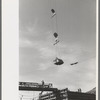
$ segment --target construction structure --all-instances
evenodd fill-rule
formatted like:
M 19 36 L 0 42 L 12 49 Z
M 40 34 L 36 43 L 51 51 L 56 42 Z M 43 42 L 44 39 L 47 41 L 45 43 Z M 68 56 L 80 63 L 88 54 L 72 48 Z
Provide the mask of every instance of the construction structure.
M 68 90 L 68 88 L 60 90 L 56 88 L 53 88 L 53 87 L 52 83 L 46 84 L 44 82 L 40 83 L 24 82 L 19 82 L 19 90 L 22 91 L 41 91 L 41 92 L 38 99 L 36 100 L 96 100 L 96 95 L 95 94 L 85 93 L 81 92 L 81 89 L 77 89 L 79 90 L 75 92 L 76 91 L 72 91 Z M 42 94 L 43 91 L 48 91 L 52 93 Z
M 28 82 L 19 82 L 19 90 L 24 91 L 53 91 L 54 92 L 58 90 L 57 88 L 53 88 L 53 87 L 52 83 L 46 84 L 42 83 L 38 83 Z
M 67 90 L 69 89 L 67 88 L 65 89 L 56 91 L 58 92 L 56 93 L 51 93 L 43 95 L 38 99 L 41 100 L 96 100 L 96 95 L 95 94 L 83 93 L 80 91 L 75 92 Z

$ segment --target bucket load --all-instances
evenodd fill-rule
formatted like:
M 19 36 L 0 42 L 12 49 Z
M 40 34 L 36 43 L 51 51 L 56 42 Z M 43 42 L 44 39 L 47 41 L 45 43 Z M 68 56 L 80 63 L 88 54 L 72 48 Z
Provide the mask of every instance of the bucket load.
M 59 39 L 58 39 L 58 33 L 57 34 L 58 30 L 57 29 L 59 28 L 57 27 L 58 25 L 57 25 L 57 15 L 54 9 L 51 9 L 52 15 L 51 17 L 53 21 L 55 20 L 56 21 L 56 24 L 54 23 L 56 28 L 54 33 L 53 33 L 53 36 L 54 36 L 55 40 L 54 44 L 53 44 L 56 47 L 56 50 L 57 50 L 58 45 L 57 44 L 59 43 Z M 58 58 L 58 55 L 57 54 L 55 60 L 52 61 L 54 62 L 55 65 L 62 65 L 64 62 L 62 59 Z M 53 18 L 56 15 L 55 19 L 53 20 Z M 56 54 L 58 51 L 56 51 Z M 52 25 L 53 25 L 53 24 Z M 52 26 L 53 27 L 53 26 Z
M 63 60 L 56 57 L 55 61 L 54 59 L 54 64 L 57 65 L 62 65 L 64 63 Z

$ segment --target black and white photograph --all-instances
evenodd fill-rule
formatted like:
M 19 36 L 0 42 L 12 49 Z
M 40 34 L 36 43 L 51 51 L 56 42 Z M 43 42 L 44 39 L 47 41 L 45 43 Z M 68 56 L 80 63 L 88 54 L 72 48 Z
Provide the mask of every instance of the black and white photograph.
M 96 100 L 96 94 L 97 84 L 96 77 L 97 71 L 96 50 L 97 46 L 96 41 L 97 34 L 96 29 L 96 0 L 19 0 L 19 81 L 18 79 L 19 85 L 19 92 L 18 90 L 19 95 L 18 99 L 21 100 Z

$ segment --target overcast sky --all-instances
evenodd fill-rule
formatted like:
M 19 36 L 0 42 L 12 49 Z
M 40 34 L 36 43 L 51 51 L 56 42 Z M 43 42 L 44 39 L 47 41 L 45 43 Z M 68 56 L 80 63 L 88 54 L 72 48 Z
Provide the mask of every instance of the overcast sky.
M 42 79 L 43 80 L 47 83 L 53 83 L 53 86 L 61 89 L 68 88 L 73 91 L 78 89 L 79 88 L 83 89 L 81 90 L 83 91 L 87 91 L 95 87 L 96 85 L 96 8 L 96 4 L 95 0 L 56 0 L 56 4 L 54 0 L 20 0 L 19 3 L 19 27 L 20 31 L 19 36 L 19 46 L 20 44 L 19 51 L 20 49 L 19 56 L 19 80 L 21 81 L 38 82 L 40 83 Z M 51 11 L 52 8 L 55 9 L 57 15 L 57 23 L 59 38 L 60 41 L 57 48 L 53 45 L 54 41 L 53 33 L 54 33 L 56 25 L 55 21 L 56 19 L 51 19 L 52 14 Z M 57 66 L 53 64 L 53 60 L 55 59 L 57 52 L 59 56 L 59 57 L 63 59 L 64 63 L 63 65 Z M 70 64 L 77 61 L 80 62 L 76 65 L 72 66 Z

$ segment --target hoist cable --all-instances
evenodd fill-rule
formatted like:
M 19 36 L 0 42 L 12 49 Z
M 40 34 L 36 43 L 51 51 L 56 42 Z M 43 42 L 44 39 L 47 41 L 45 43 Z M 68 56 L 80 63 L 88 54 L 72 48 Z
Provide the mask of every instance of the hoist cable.
M 51 29 L 52 34 L 53 36 L 54 32 L 56 32 L 55 17 L 56 15 L 52 17 L 52 13 L 51 15 L 50 18 L 51 22 L 50 20 L 51 24 Z M 48 0 L 49 10 L 49 11 L 53 8 L 52 5 L 52 1 L 50 0 Z M 57 48 L 55 44 L 55 48 L 56 54 L 55 56 L 57 56 Z M 50 11 L 50 13 L 51 13 L 51 12 Z M 56 13 L 56 12 L 55 11 L 55 13 Z M 55 42 L 55 39 L 54 40 Z M 54 44 L 54 43 L 53 42 L 53 44 Z
M 58 35 L 59 37 L 58 33 L 59 35 L 58 28 L 58 20 L 57 15 L 58 11 L 57 13 L 57 7 L 56 0 L 53 2 L 54 6 L 55 7 L 51 8 L 52 15 L 51 18 L 52 25 L 51 23 L 52 27 L 53 33 L 55 40 L 54 44 L 53 44 L 55 48 L 56 53 L 56 57 L 54 61 L 55 63 L 53 64 L 58 65 L 60 65 L 64 63 L 62 59 L 60 59 L 60 55 L 58 51 L 58 45 L 59 47 L 58 43 L 59 45 L 59 40 Z M 51 4 L 51 3 L 50 2 L 50 4 Z M 54 8 L 55 8 L 55 9 L 54 10 Z
M 55 18 L 55 27 L 57 28 L 55 28 L 58 35 L 58 39 L 59 41 L 59 37 L 58 28 L 58 24 L 57 20 L 58 22 L 57 17 L 58 12 L 57 11 L 57 7 L 56 0 L 55 1 L 54 5 L 55 3 L 55 9 L 56 13 Z M 56 46 L 56 54 L 57 52 L 56 56 L 59 57 L 58 47 L 58 43 L 54 46 Z
M 57 20 L 58 22 L 57 18 L 57 14 L 58 12 L 57 11 L 57 7 L 56 0 L 55 0 L 55 4 L 56 16 L 55 15 L 56 19 L 56 31 L 58 34 L 58 25 Z

